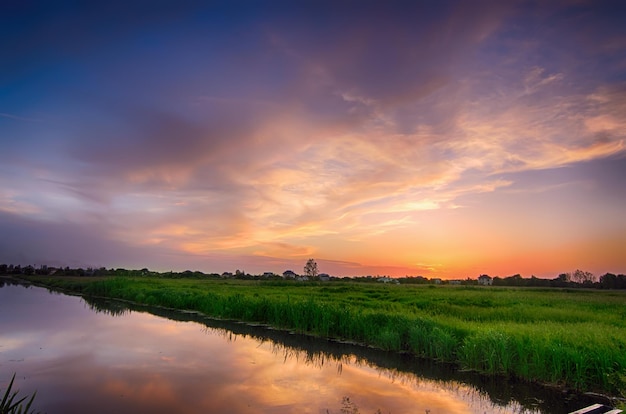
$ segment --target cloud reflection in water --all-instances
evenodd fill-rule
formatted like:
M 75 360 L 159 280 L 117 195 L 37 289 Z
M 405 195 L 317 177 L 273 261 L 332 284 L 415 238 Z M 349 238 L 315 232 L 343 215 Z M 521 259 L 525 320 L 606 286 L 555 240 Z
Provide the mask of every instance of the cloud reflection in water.
M 103 305 L 86 304 L 82 298 L 48 294 L 45 289 L 4 286 L 0 292 L 0 383 L 4 383 L 14 371 L 18 373 L 18 387 L 25 393 L 37 391 L 36 408 L 50 414 L 73 412 L 108 413 L 195 413 L 200 412 L 227 413 L 339 413 L 349 409 L 361 413 L 425 413 L 515 413 L 528 412 L 514 402 L 502 407 L 497 406 L 473 387 L 458 382 L 421 378 L 411 373 L 381 367 L 354 353 L 346 353 L 340 349 L 341 345 L 323 342 L 332 352 L 288 346 L 286 341 L 315 341 L 286 333 L 276 333 L 287 338 L 284 342 L 258 337 L 253 333 L 239 334 L 221 327 L 208 327 L 192 321 L 185 322 L 167 319 L 145 312 L 92 312 Z

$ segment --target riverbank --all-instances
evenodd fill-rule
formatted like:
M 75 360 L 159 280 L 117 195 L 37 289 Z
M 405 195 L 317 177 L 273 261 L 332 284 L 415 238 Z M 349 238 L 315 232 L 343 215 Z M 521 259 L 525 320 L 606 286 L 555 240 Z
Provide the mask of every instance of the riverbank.
M 503 375 L 586 392 L 596 392 L 622 398 L 626 392 L 626 296 L 623 292 L 465 287 L 405 286 L 343 282 L 321 283 L 274 282 L 148 278 L 105 278 L 37 277 L 29 276 L 28 280 L 44 286 L 66 289 L 80 294 L 121 299 L 143 304 L 195 311 L 219 318 L 266 324 L 274 327 L 312 335 L 360 343 L 385 350 L 410 353 L 419 356 L 457 364 L 463 368 L 494 375 Z

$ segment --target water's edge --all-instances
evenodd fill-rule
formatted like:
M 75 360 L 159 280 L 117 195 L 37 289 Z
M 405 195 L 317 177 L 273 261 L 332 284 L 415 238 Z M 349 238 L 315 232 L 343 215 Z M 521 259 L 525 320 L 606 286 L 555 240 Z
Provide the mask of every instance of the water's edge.
M 596 403 L 615 405 L 616 399 L 603 395 L 592 393 L 582 393 L 552 385 L 521 381 L 501 376 L 491 376 L 467 370 L 460 370 L 458 366 L 421 358 L 402 353 L 385 351 L 361 344 L 317 337 L 274 328 L 266 325 L 219 319 L 199 312 L 154 306 L 150 306 L 116 298 L 87 296 L 78 293 L 15 277 L 0 275 L 0 279 L 9 284 L 32 285 L 48 289 L 49 291 L 82 298 L 94 311 L 108 313 L 114 315 L 129 311 L 142 312 L 180 322 L 195 322 L 212 329 L 231 332 L 236 335 L 253 338 L 261 342 L 270 341 L 283 349 L 292 349 L 306 354 L 308 360 L 330 360 L 341 361 L 350 356 L 355 356 L 360 360 L 387 371 L 394 376 L 408 375 L 413 374 L 429 380 L 448 382 L 455 381 L 469 385 L 498 405 L 505 405 L 513 401 L 530 410 L 540 410 L 545 413 L 568 412 Z

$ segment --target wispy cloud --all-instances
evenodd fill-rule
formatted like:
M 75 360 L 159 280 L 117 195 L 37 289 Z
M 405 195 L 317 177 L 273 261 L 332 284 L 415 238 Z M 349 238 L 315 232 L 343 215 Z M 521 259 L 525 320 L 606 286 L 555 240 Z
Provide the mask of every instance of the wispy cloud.
M 31 122 L 41 122 L 41 119 L 35 118 L 26 117 L 15 115 L 13 114 L 0 112 L 0 117 L 18 121 Z

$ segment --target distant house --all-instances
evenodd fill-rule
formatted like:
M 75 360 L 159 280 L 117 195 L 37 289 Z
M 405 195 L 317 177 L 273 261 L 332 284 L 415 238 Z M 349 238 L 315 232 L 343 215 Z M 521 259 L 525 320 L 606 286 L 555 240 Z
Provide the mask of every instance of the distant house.
M 479 285 L 482 285 L 487 286 L 492 285 L 493 281 L 493 279 L 489 276 L 485 274 L 478 276 L 478 281 Z
M 223 272 L 221 276 L 223 278 L 233 278 L 234 276 L 232 272 Z
M 276 275 L 272 272 L 264 272 L 262 276 L 264 278 L 271 278 L 275 276 Z
M 291 270 L 285 270 L 287 271 L 283 272 L 283 278 L 288 279 L 294 279 L 298 277 L 298 275 L 294 272 Z
M 323 273 L 318 274 L 320 282 L 321 281 L 329 281 L 330 279 L 330 278 L 329 274 Z
M 452 285 L 461 285 L 463 281 L 458 279 L 454 279 L 456 280 L 449 280 L 449 284 Z
M 301 276 L 296 276 L 295 279 L 297 281 L 309 281 L 309 277 L 305 275 Z
M 385 276 L 377 279 L 378 282 L 387 283 L 397 283 L 399 282 L 395 279 L 390 278 L 392 277 Z
M 442 283 L 442 279 L 438 278 L 435 278 L 431 279 L 432 283 L 436 284 L 440 284 Z

